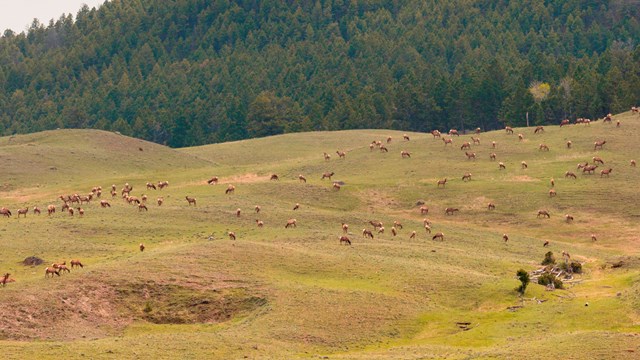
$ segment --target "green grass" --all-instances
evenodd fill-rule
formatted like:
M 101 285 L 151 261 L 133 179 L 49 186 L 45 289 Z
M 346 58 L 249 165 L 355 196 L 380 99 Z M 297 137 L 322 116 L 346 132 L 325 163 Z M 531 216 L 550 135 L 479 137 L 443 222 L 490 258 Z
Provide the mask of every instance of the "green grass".
M 627 113 L 618 115 L 622 128 L 596 122 L 588 126 L 546 127 L 546 133 L 534 136 L 532 128 L 514 129 L 526 136 L 524 141 L 500 131 L 479 134 L 482 143 L 471 147 L 479 159 L 470 162 L 459 148 L 469 135 L 454 138 L 453 147 L 427 134 L 411 133 L 407 143 L 397 131 L 369 130 L 293 134 L 177 150 L 103 131 L 60 130 L 0 139 L 1 205 L 10 208 L 14 217 L 0 219 L 0 270 L 17 280 L 0 290 L 4 307 L 0 336 L 4 358 L 136 358 L 318 358 L 368 359 L 383 358 L 545 358 L 557 356 L 582 359 L 587 352 L 598 358 L 632 358 L 640 349 L 640 275 L 637 188 L 640 172 L 628 163 L 639 150 L 640 118 Z M 522 301 L 515 293 L 517 269 L 535 270 L 548 250 L 559 256 L 563 250 L 582 263 L 585 272 L 563 290 L 550 291 L 531 283 Z M 17 208 L 61 204 L 58 195 L 88 192 L 99 185 L 113 206 L 103 210 L 96 201 L 82 205 L 86 212 L 83 218 L 60 213 L 16 219 Z M 597 154 L 614 170 L 609 178 L 578 173 L 578 180 L 564 179 L 564 173 Z M 112 183 L 119 189 L 127 182 L 134 186 L 134 196 L 149 195 L 148 213 L 107 194 Z M 46 264 L 79 257 L 87 267 L 53 279 L 43 278 Z M 417 200 L 426 201 L 433 232 L 445 232 L 445 241 L 435 243 L 423 228 Z M 383 222 L 387 231 L 370 240 L 359 235 L 373 218 Z M 388 154 L 369 150 L 370 142 L 392 136 Z M 338 245 L 342 222 L 349 223 L 352 247 Z M 319 179 L 326 170 L 335 172 L 334 181 L 344 181 L 341 191 L 331 190 L 331 181 Z M 42 266 L 26 267 L 19 263 L 31 254 L 46 260 Z M 146 190 L 145 182 L 170 181 L 167 190 Z M 488 157 L 492 151 L 508 167 L 504 171 Z M 393 220 L 404 224 L 397 237 L 391 235 Z M 594 140 L 607 139 L 604 150 L 593 151 Z M 537 219 L 538 209 L 550 210 L 551 219 Z M 288 218 L 297 218 L 298 228 L 284 229 Z M 445 207 L 458 207 L 460 212 L 450 217 L 444 214 Z M 207 186 L 206 179 L 218 175 L 221 184 Z M 472 329 L 463 332 L 455 322 L 470 322 Z M 197 206 L 187 206 L 186 195 L 197 197 Z M 558 196 L 548 197 L 552 176 Z M 225 195 L 226 184 L 236 185 L 235 194 Z M 622 259 L 626 265 L 615 270 L 609 265 Z M 460 176 L 471 171 L 473 180 L 464 183 Z M 437 179 L 449 179 L 445 188 L 436 187 Z M 566 224 L 563 214 L 573 214 L 575 222 Z M 347 150 L 346 159 L 339 159 L 335 150 Z M 550 152 L 537 151 L 540 143 L 548 144 Z M 410 151 L 410 159 L 401 159 L 400 150 Z M 154 202 L 159 195 L 166 200 L 160 208 Z M 307 184 L 297 181 L 298 173 L 307 176 Z M 237 241 L 228 240 L 228 231 L 236 232 Z M 496 211 L 486 210 L 489 201 L 496 203 Z M 266 223 L 261 230 L 255 224 L 256 218 Z M 509 233 L 509 243 L 502 242 L 502 233 Z M 529 169 L 520 169 L 520 161 L 526 161 Z M 281 181 L 268 180 L 275 172 Z M 325 162 L 323 151 L 333 156 Z

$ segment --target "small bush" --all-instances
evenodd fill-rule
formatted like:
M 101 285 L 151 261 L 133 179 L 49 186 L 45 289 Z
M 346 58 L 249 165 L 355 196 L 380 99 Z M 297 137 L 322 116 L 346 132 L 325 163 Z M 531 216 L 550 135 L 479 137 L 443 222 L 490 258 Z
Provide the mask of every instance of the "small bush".
M 582 267 L 581 263 L 577 262 L 573 262 L 569 263 L 560 263 L 559 268 L 569 273 L 573 273 L 580 274 L 582 273 Z
M 552 265 L 556 263 L 555 256 L 554 258 L 553 252 L 550 251 L 546 253 L 544 259 L 541 264 L 544 265 Z
M 538 284 L 546 286 L 552 283 L 553 283 L 555 288 L 558 289 L 562 289 L 563 287 L 563 282 L 559 279 L 558 279 L 553 275 L 549 273 L 545 273 L 538 278 Z
M 530 280 L 529 274 L 523 269 L 519 269 L 516 274 L 521 284 L 517 289 L 518 292 L 522 295 L 524 295 L 524 293 L 528 284 L 529 284 Z

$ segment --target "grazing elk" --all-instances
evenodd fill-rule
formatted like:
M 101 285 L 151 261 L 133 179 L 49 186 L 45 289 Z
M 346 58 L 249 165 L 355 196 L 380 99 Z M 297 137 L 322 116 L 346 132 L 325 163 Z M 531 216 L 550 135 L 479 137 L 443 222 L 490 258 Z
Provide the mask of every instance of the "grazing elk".
M 10 217 L 12 214 L 8 208 L 4 207 L 3 206 L 0 210 L 0 214 L 4 215 L 6 217 Z
M 69 207 L 67 210 L 70 216 L 74 216 L 74 212 L 75 212 L 73 208 Z
M 17 215 L 18 219 L 21 214 L 26 218 L 26 216 L 28 212 L 28 207 L 24 207 L 26 208 L 18 209 L 17 211 Z
M 334 172 L 326 172 L 322 174 L 321 180 L 325 180 L 323 179 L 328 178 L 330 181 L 332 177 L 334 174 Z
M 164 201 L 163 197 L 159 197 L 158 199 L 157 197 L 157 205 L 160 206 L 162 205 Z
M 408 135 L 407 134 L 403 134 L 403 139 L 406 141 L 410 141 L 410 139 Z
M 527 169 L 528 167 L 527 163 L 524 161 L 522 161 L 521 164 L 521 168 L 523 169 Z
M 411 155 L 408 151 L 402 150 L 401 153 L 401 157 L 404 158 L 410 158 L 411 156 Z
M 604 160 L 603 162 L 602 158 L 598 157 L 592 157 L 593 162 L 595 163 L 599 163 L 603 165 L 604 165 Z
M 375 229 L 379 228 L 383 226 L 382 222 L 375 220 L 371 220 L 370 219 L 369 224 L 371 224 L 374 228 Z
M 440 138 L 441 136 L 441 134 L 439 130 L 432 130 L 431 133 L 434 139 L 436 138 Z
M 48 205 L 47 209 L 48 213 L 48 215 L 50 215 L 56 212 L 56 208 L 55 205 Z
M 547 239 L 543 244 L 543 247 L 548 247 L 550 243 Z
M 260 220 L 257 219 L 255 220 L 258 227 L 261 228 L 264 226 L 264 222 Z
M 140 242 L 139 247 L 140 252 L 143 252 L 145 249 L 146 248 L 144 244 L 142 242 L 141 244 Z
M 391 135 L 390 137 L 389 135 L 386 140 L 387 145 L 388 144 L 391 143 L 392 139 Z
M 502 238 L 505 243 L 508 242 L 509 238 L 507 234 L 505 234 L 507 233 L 503 234 Z
M 594 150 L 601 149 L 602 149 L 604 144 L 606 144 L 606 140 L 602 140 L 604 141 L 598 141 L 594 142 Z
M 333 190 L 337 191 L 341 189 L 341 185 L 337 182 L 333 182 L 332 189 L 333 187 Z
M 342 244 L 351 245 L 351 240 L 346 236 L 344 235 L 339 237 L 339 243 Z
M 455 135 L 458 136 L 459 136 L 459 134 L 457 130 L 455 129 L 450 129 L 449 134 L 451 136 Z
M 100 206 L 103 208 L 111 207 L 110 203 L 106 200 L 101 200 L 100 202 Z
M 229 235 L 230 240 L 236 240 L 236 237 L 235 232 L 228 232 L 228 237 Z
M 631 109 L 631 113 L 634 114 L 634 113 L 636 114 L 640 114 L 640 107 L 632 106 Z
M 374 237 L 373 232 L 367 229 L 363 229 L 362 232 L 362 236 L 366 238 L 367 237 L 373 239 Z
M 460 211 L 458 210 L 460 209 L 456 208 L 447 207 L 445 210 L 445 215 L 453 215 L 454 213 Z
M 442 179 L 444 180 L 438 180 L 437 182 L 437 186 L 438 188 L 441 184 L 442 185 L 444 189 L 445 186 L 447 181 L 447 178 Z
M 507 134 L 513 134 L 514 132 L 513 128 L 509 126 L 505 126 L 505 130 Z
M 331 156 L 325 152 L 324 151 L 323 156 L 325 161 L 329 161 L 331 158 Z
M 565 174 L 565 178 L 569 178 L 570 177 L 574 179 L 577 179 L 577 177 L 575 173 L 568 171 L 566 171 Z
M 608 168 L 610 169 L 605 169 L 600 171 L 600 172 L 602 178 L 605 174 L 608 178 L 610 176 L 608 175 L 612 172 L 612 168 Z
M 549 191 L 549 197 L 553 197 L 557 195 L 556 190 L 552 189 L 550 190 Z
M 387 148 L 383 145 L 381 145 L 379 146 L 380 152 L 386 152 L 384 153 L 388 152 L 388 148 Z
M 304 183 L 308 182 L 307 181 L 306 177 L 301 174 L 299 174 L 298 177 L 299 181 Z
M 542 126 L 537 126 L 534 131 L 534 134 L 541 133 L 545 132 L 544 131 L 544 127 Z
M 591 234 L 591 240 L 595 242 L 596 240 L 597 242 L 597 238 L 595 234 Z
M 429 208 L 426 206 L 421 206 L 420 208 L 420 212 L 423 216 L 424 215 L 428 214 Z
M 261 207 L 259 205 L 255 205 L 254 209 L 256 213 L 259 213 L 261 211 Z
M 192 205 L 196 206 L 196 198 L 188 196 L 185 196 L 186 201 L 187 199 L 188 205 L 194 204 Z
M 208 184 L 210 185 L 214 185 L 218 184 L 219 178 L 216 176 L 214 176 L 208 180 L 207 181 Z
M 603 119 L 603 124 L 606 123 L 611 123 L 612 121 L 612 114 L 610 113 L 606 115 Z
M 424 226 L 426 233 L 430 233 L 429 234 L 431 233 L 431 228 L 429 224 L 424 224 Z
M 462 150 L 467 149 L 471 149 L 471 144 L 469 142 L 465 142 L 461 145 L 460 149 Z
M 80 217 L 81 215 L 81 218 L 84 214 L 84 209 L 80 207 L 77 208 L 77 210 Z
M 294 211 L 300 208 L 300 207 L 299 203 L 296 203 L 293 208 Z
M 479 145 L 480 143 L 480 138 L 477 138 L 472 136 L 471 138 L 474 144 L 475 146 L 475 144 Z
M 295 228 L 297 227 L 297 223 L 296 219 L 289 219 L 286 224 L 285 227 L 285 228 L 289 228 L 291 227 Z
M 391 230 L 393 236 L 396 236 L 397 234 L 397 229 L 394 227 L 392 227 Z
M 465 154 L 468 160 L 476 160 L 476 153 L 473 152 L 471 153 L 465 151 Z
M 519 133 L 518 136 L 519 141 L 523 141 L 524 139 L 524 135 L 521 133 Z
M 630 166 L 632 167 L 636 167 L 636 162 L 635 160 L 631 160 L 630 162 Z
M 393 226 L 398 229 L 402 229 L 403 228 L 402 224 L 398 221 L 397 220 L 393 222 L 394 225 Z
M 496 159 L 496 155 L 495 153 L 491 153 L 490 156 L 490 160 L 495 161 Z
M 443 140 L 445 147 L 448 144 L 453 144 L 453 139 L 451 138 L 442 138 L 442 142 Z
M 494 141 L 492 141 L 492 148 L 495 149 L 497 145 L 498 144 Z
M 506 169 L 506 167 L 504 163 L 503 162 L 499 162 L 499 170 Z
M 489 202 L 487 208 L 488 206 L 488 210 L 495 210 L 495 204 L 491 202 Z
M 416 236 L 416 231 L 412 231 L 411 235 L 410 235 L 409 239 L 414 239 Z
M 146 205 L 142 203 L 140 203 L 139 205 L 138 203 L 138 208 L 139 212 L 143 210 L 146 211 L 148 211 L 148 209 Z
M 341 225 L 343 232 L 343 233 L 347 234 L 348 232 L 349 225 L 345 223 L 342 223 Z
M 552 188 L 556 185 L 555 184 L 554 178 L 551 178 L 550 181 L 550 185 Z
M 7 283 L 11 282 L 15 282 L 15 280 L 11 279 L 9 279 L 10 273 L 5 273 L 2 278 L 1 280 L 0 278 L 0 285 L 1 283 L 3 287 L 5 287 Z
M 570 223 L 574 221 L 574 217 L 572 215 L 566 214 L 565 215 L 565 221 L 568 223 Z
M 66 261 L 63 262 L 59 264 L 56 263 L 52 264 L 52 267 L 57 270 L 61 273 L 65 273 L 63 272 L 66 271 L 69 273 L 70 273 L 70 269 L 66 266 Z
M 550 218 L 550 215 L 548 211 L 546 210 L 539 210 L 537 214 L 537 216 L 538 218 L 542 216 L 543 217 Z
M 83 265 L 80 260 L 75 259 L 70 261 L 71 268 L 79 267 L 83 268 Z
M 435 234 L 432 238 L 432 240 L 441 239 L 439 240 L 444 241 L 444 234 L 443 232 L 439 232 Z
M 566 145 L 567 149 L 571 149 L 572 145 L 572 143 L 570 140 L 566 142 Z
M 160 181 L 162 182 L 158 182 L 158 189 L 165 189 L 163 188 L 168 187 L 169 183 L 168 181 Z
M 340 159 L 341 158 L 346 158 L 346 152 L 338 150 L 336 152 Z
M 570 124 L 570 120 L 568 119 L 563 119 L 560 123 L 560 127 L 565 126 L 563 125 L 568 125 Z
M 596 165 L 588 165 L 583 167 L 583 173 L 592 174 L 593 174 L 595 170 L 598 166 Z
M 225 189 L 225 194 L 234 193 L 235 191 L 235 186 L 230 184 L 229 184 L 226 190 Z
M 465 173 L 462 177 L 462 181 L 470 181 L 472 176 L 472 174 L 470 173 Z
M 539 147 L 539 151 L 549 151 L 549 147 L 545 144 L 540 144 Z
M 40 215 L 41 213 L 41 211 L 39 207 L 35 206 L 33 209 L 34 216 L 35 214 Z
M 151 189 L 155 190 L 157 189 L 155 185 L 155 184 L 148 182 L 146 184 L 146 188 L 147 190 Z M 210 183 L 209 180 L 208 183 Z
M 60 276 L 60 271 L 52 267 L 46 267 L 45 270 L 45 278 L 46 278 L 50 275 L 52 278 L 54 274 L 58 276 Z
M 272 174 L 270 178 L 270 180 L 275 181 L 279 181 L 279 176 L 276 174 Z

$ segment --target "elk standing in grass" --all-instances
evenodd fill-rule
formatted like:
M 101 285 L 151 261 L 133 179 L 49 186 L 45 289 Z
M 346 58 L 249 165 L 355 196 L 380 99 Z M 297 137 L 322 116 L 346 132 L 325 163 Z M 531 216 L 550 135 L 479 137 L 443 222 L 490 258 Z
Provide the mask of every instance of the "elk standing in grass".
M 188 196 L 185 196 L 185 198 L 188 202 L 188 204 L 189 206 L 193 204 L 195 207 L 196 205 L 196 198 Z
M 462 181 L 470 181 L 472 176 L 472 174 L 470 173 L 465 173 L 462 177 Z
M 442 179 L 444 180 L 438 180 L 437 182 L 437 186 L 438 188 L 441 184 L 442 185 L 444 189 L 445 186 L 447 181 L 447 178 Z
M 334 172 L 326 172 L 322 174 L 321 180 L 325 180 L 323 179 L 328 178 L 330 181 L 332 177 L 334 174 Z
M 488 205 L 488 210 L 495 210 L 495 204 L 491 202 L 489 202 Z
M 460 211 L 458 210 L 460 209 L 456 208 L 447 207 L 445 210 L 445 215 L 453 215 L 454 213 Z
M 235 232 L 228 232 L 228 237 L 229 235 L 230 240 L 236 240 L 236 237 Z
M 28 207 L 24 207 L 26 208 L 18 209 L 17 211 L 17 215 L 18 219 L 21 214 L 25 217 L 25 219 L 28 212 Z
M 270 180 L 275 181 L 279 181 L 279 176 L 276 174 L 272 174 L 270 178 Z
M 506 133 L 509 134 L 513 134 L 514 132 L 513 128 L 509 126 L 506 126 L 505 129 Z
M 570 223 L 574 221 L 574 217 L 572 215 L 566 214 L 565 215 L 565 221 L 568 223 Z
M 545 144 L 540 144 L 539 146 L 539 150 L 542 151 L 549 151 L 549 147 Z
M 351 241 L 350 240 L 347 236 L 343 235 L 342 237 L 341 235 L 339 239 L 340 243 L 340 244 L 351 245 Z
M 264 222 L 260 220 L 257 219 L 255 220 L 258 227 L 261 228 L 264 226 Z
M 432 238 L 432 240 L 441 239 L 439 240 L 444 241 L 444 234 L 443 232 L 439 232 L 435 234 Z
M 568 171 L 566 172 L 565 173 L 565 178 L 569 178 L 570 177 L 574 179 L 577 179 L 577 177 L 575 173 Z
M 363 237 L 367 237 L 373 239 L 374 237 L 373 233 L 369 230 L 367 229 L 363 229 L 362 231 L 362 235 Z
M 420 208 L 420 212 L 423 216 L 424 215 L 428 214 L 429 208 L 426 206 L 421 206 Z
M 507 234 L 505 234 L 507 233 L 503 234 L 502 239 L 503 237 L 503 240 L 505 243 L 508 242 L 509 238 Z
M 602 178 L 605 174 L 608 178 L 610 176 L 608 175 L 612 172 L 612 168 L 608 168 L 610 169 L 605 169 L 600 172 Z
M 541 133 L 545 132 L 544 131 L 544 127 L 542 126 L 537 126 L 534 131 L 534 134 Z
M 71 268 L 79 267 L 83 268 L 83 265 L 80 260 L 75 259 L 70 261 Z
M 598 141 L 594 142 L 594 150 L 601 149 L 602 149 L 604 144 L 606 144 L 606 140 L 602 141 Z
M 401 157 L 404 158 L 410 158 L 411 156 L 411 155 L 408 151 L 402 150 L 401 153 Z
M 160 206 L 162 205 L 164 201 L 163 197 L 159 197 L 158 199 L 157 197 L 157 205 Z
M 410 235 L 409 239 L 414 239 L 416 236 L 416 231 L 412 231 L 411 235 Z
M 52 267 L 46 267 L 45 270 L 45 278 L 49 276 L 49 274 L 52 278 L 54 274 L 58 276 L 60 276 L 59 270 L 56 269 Z
M 298 176 L 299 181 L 305 183 L 307 182 L 306 177 L 301 174 L 299 175 Z
M 538 218 L 542 216 L 543 217 L 550 218 L 550 215 L 548 211 L 546 210 L 539 210 L 537 216 Z
M 225 189 L 225 194 L 235 193 L 235 187 L 236 186 L 229 184 L 226 190 Z
M 285 228 L 289 228 L 291 227 L 295 228 L 297 227 L 297 223 L 296 219 L 289 219 L 286 224 L 285 227 Z
M 571 141 L 567 141 L 566 144 L 567 149 L 571 149 L 572 145 L 572 142 Z
M 41 211 L 39 207 L 35 206 L 33 209 L 34 216 L 35 214 L 40 215 L 41 213 Z

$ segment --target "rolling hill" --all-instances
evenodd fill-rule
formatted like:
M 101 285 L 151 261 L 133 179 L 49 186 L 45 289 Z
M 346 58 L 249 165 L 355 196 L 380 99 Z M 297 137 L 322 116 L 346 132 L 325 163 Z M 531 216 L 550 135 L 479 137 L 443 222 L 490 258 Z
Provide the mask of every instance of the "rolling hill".
M 513 136 L 502 130 L 478 134 L 481 143 L 470 147 L 478 159 L 469 161 L 460 146 L 474 134 L 460 135 L 449 146 L 428 133 L 404 133 L 390 130 L 359 130 L 303 133 L 180 149 L 172 149 L 106 131 L 64 130 L 0 138 L 0 166 L 4 175 L 1 202 L 14 216 L 0 219 L 0 270 L 16 280 L 0 289 L 3 311 L 0 335 L 4 358 L 136 358 L 309 358 L 356 359 L 395 358 L 582 358 L 587 353 L 596 358 L 633 358 L 640 349 L 640 273 L 637 188 L 640 172 L 629 164 L 639 153 L 640 115 L 625 113 L 614 116 L 613 125 L 597 121 L 589 125 L 549 126 L 539 135 L 530 128 L 516 128 Z M 554 292 L 532 282 L 521 299 L 517 294 L 517 269 L 536 270 L 548 250 L 561 262 L 563 250 L 584 270 Z M 103 209 L 96 200 L 77 206 L 86 210 L 82 217 L 61 212 L 17 218 L 17 208 L 61 204 L 58 195 L 88 192 L 101 185 L 112 207 Z M 74 258 L 81 259 L 85 267 L 51 278 L 44 278 L 45 265 Z M 149 195 L 147 212 L 126 203 L 118 194 L 126 181 L 133 186 L 132 196 Z M 598 156 L 605 161 L 592 176 L 578 172 L 575 166 Z M 361 236 L 362 228 L 372 229 L 369 220 L 382 220 L 386 231 L 368 239 Z M 352 246 L 340 245 L 341 223 L 347 223 Z M 21 265 L 27 256 L 36 256 L 46 261 L 40 266 Z M 167 189 L 147 190 L 146 182 L 169 181 Z M 368 146 L 375 140 L 383 141 L 389 153 Z M 550 211 L 550 219 L 535 217 L 540 208 Z M 117 184 L 118 197 L 109 199 L 110 184 Z M 391 233 L 394 220 L 403 224 L 396 237 Z M 555 179 L 556 197 L 549 197 L 550 179 Z M 286 220 L 296 218 L 298 227 L 285 229 Z M 198 205 L 189 207 L 184 196 L 195 196 Z M 431 221 L 431 235 L 422 227 L 425 216 Z M 427 215 L 419 213 L 419 200 L 430 208 Z M 594 150 L 594 141 L 607 140 L 602 150 Z M 327 170 L 336 173 L 331 181 L 320 177 Z M 444 241 L 431 240 L 436 231 L 444 233 Z M 218 185 L 206 184 L 213 175 L 221 178 Z M 453 215 L 444 214 L 447 206 L 461 210 Z M 577 179 L 564 178 L 565 171 L 577 172 Z M 234 194 L 225 194 L 228 183 L 237 187 Z M 600 175 L 600 169 L 613 168 L 609 177 Z M 348 152 L 344 159 L 337 158 L 336 149 Z M 340 191 L 332 189 L 332 180 L 342 183 Z M 467 171 L 473 175 L 470 181 L 460 180 Z M 400 150 L 409 151 L 411 158 L 401 158 Z M 539 144 L 547 144 L 550 151 L 539 151 Z M 575 220 L 566 223 L 564 214 L 571 214 Z M 307 183 L 298 181 L 298 174 L 306 175 Z M 234 232 L 238 239 L 230 240 L 226 233 Z M 435 184 L 447 177 L 444 188 Z

